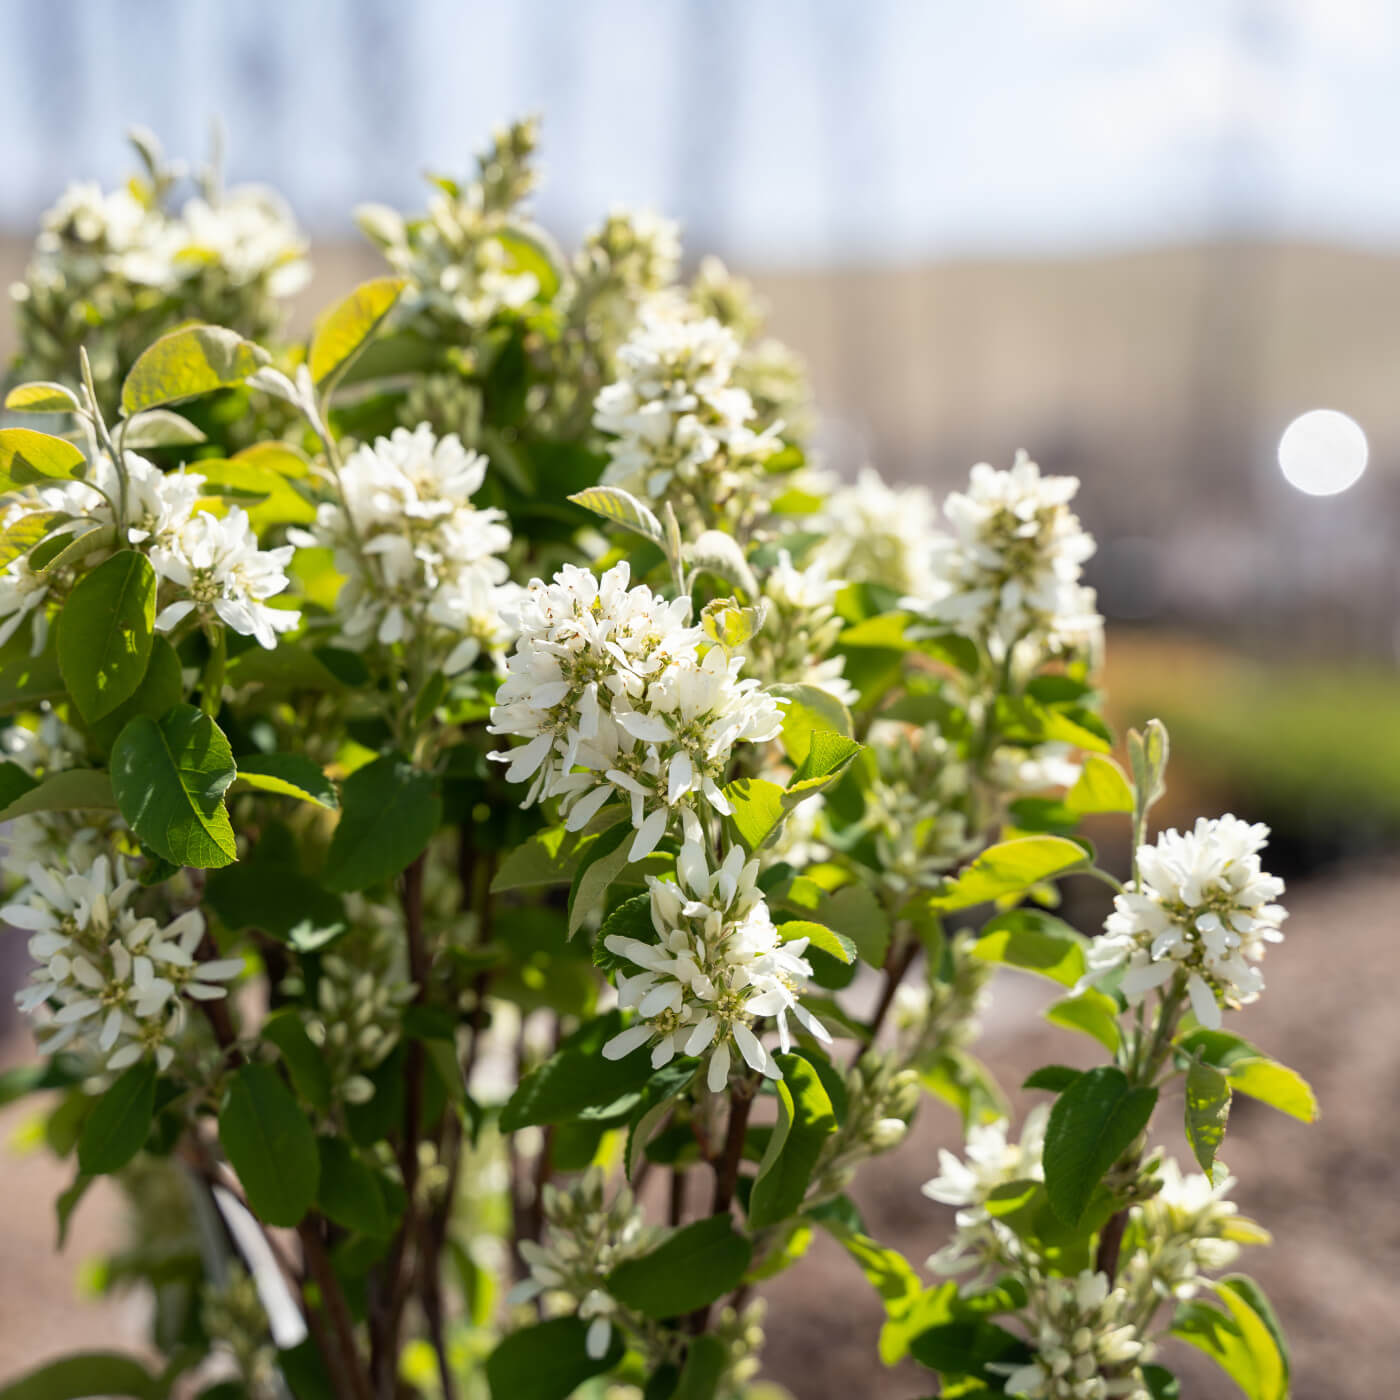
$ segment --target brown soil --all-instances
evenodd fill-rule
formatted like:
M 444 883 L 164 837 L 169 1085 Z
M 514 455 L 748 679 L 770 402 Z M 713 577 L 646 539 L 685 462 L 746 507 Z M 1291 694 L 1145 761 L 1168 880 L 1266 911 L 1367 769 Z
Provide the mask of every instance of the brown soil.
M 1400 1352 L 1400 1202 L 1394 1165 L 1400 1158 L 1400 1118 L 1392 1109 L 1400 1088 L 1400 1028 L 1392 983 L 1400 923 L 1400 870 L 1366 870 L 1314 881 L 1292 894 L 1288 941 L 1270 955 L 1268 991 L 1258 1005 L 1236 1016 L 1234 1027 L 1292 1064 L 1315 1085 L 1324 1108 L 1321 1122 L 1308 1127 L 1246 1100 L 1236 1104 L 1224 1155 L 1241 1180 L 1233 1195 L 1241 1208 L 1276 1233 L 1273 1248 L 1250 1251 L 1240 1264 L 1267 1289 L 1293 1341 L 1295 1400 L 1370 1400 L 1392 1393 Z M 0 1114 L 0 1379 L 8 1379 L 43 1359 L 77 1347 L 140 1346 L 143 1308 L 137 1303 L 80 1301 L 76 1280 L 82 1261 L 117 1242 L 121 1225 L 115 1196 L 96 1190 L 81 1204 L 66 1253 L 54 1255 L 52 1199 L 67 1183 L 70 1168 L 40 1151 L 18 1156 L 10 1145 L 33 1109 L 21 1103 Z M 856 1268 L 831 1241 L 818 1237 L 805 1261 L 767 1287 L 771 1303 L 766 1372 L 801 1400 L 914 1400 L 933 1392 L 932 1377 L 910 1365 L 886 1371 L 874 1356 L 882 1309 Z M 917 1186 L 935 1172 L 937 1147 L 956 1144 L 953 1115 L 929 1102 L 904 1148 L 871 1166 L 854 1191 L 871 1231 L 919 1266 L 948 1229 L 948 1212 L 922 1198 Z M 1078 1038 L 1037 1025 L 1038 983 L 1007 977 L 981 1050 L 1008 1085 L 1040 1062 L 1074 1060 Z M 1161 1358 L 1180 1370 L 1188 1400 L 1231 1400 L 1234 1387 L 1183 1347 Z M 23 1051 L 14 1042 L 0 1059 L 14 1061 Z

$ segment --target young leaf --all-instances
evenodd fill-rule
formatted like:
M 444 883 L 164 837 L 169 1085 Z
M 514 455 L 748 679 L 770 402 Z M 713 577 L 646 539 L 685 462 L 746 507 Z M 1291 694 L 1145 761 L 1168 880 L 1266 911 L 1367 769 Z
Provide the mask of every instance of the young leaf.
M 774 1085 L 779 1100 L 779 1117 L 759 1167 L 749 1204 L 748 1225 L 752 1231 L 775 1225 L 797 1213 L 805 1197 L 814 1168 L 826 1139 L 838 1128 L 831 1099 L 812 1065 L 800 1054 L 780 1054 L 776 1057 L 784 1077 Z
M 43 381 L 34 381 L 18 385 L 9 391 L 4 401 L 4 409 L 14 412 L 57 413 L 76 412 L 79 407 L 78 399 L 69 389 L 59 383 Z
M 775 783 L 761 778 L 742 778 L 729 783 L 723 792 L 731 807 L 730 823 L 750 854 L 757 851 L 774 833 L 785 815 L 784 790 Z
M 796 771 L 785 792 L 783 805 L 789 809 L 799 802 L 831 785 L 861 751 L 862 746 L 845 735 L 830 729 L 815 729 L 807 737 L 807 747 Z
M 433 775 L 415 767 L 400 755 L 386 754 L 357 770 L 342 784 L 342 814 L 331 841 L 323 876 L 327 888 L 339 892 L 358 891 L 395 877 L 421 854 L 441 822 L 442 806 Z
M 1210 1357 L 1239 1387 L 1248 1400 L 1288 1400 L 1288 1368 L 1269 1327 L 1249 1303 L 1244 1293 L 1223 1281 L 1216 1288 L 1227 1312 L 1199 1300 L 1179 1306 L 1170 1332 Z
M 844 739 L 850 757 L 860 748 L 851 740 L 852 722 L 850 713 L 846 706 L 827 691 L 811 684 L 777 684 L 768 688 L 774 697 L 783 700 L 781 741 L 786 755 L 795 767 L 800 768 L 807 759 L 816 735 L 824 733 Z
M 1305 1122 L 1314 1122 L 1318 1115 L 1317 1099 L 1307 1081 L 1290 1068 L 1265 1057 L 1248 1057 L 1232 1061 L 1226 1073 L 1232 1090 L 1266 1103 L 1278 1110 Z
M 1075 814 L 1106 813 L 1131 813 L 1134 809 L 1134 796 L 1132 787 L 1122 770 L 1111 758 L 1098 754 L 1089 754 L 1077 779 L 1065 798 L 1066 806 Z
M 758 598 L 760 590 L 757 581 L 741 547 L 732 535 L 713 530 L 708 530 L 701 533 L 686 551 L 686 557 L 693 570 L 707 572 L 742 592 L 750 600 Z
M 649 508 L 626 491 L 612 487 L 594 486 L 568 496 L 570 501 L 661 546 L 664 546 L 664 533 L 659 520 Z
M 848 966 L 856 960 L 857 952 L 855 942 L 823 924 L 804 920 L 791 920 L 778 925 L 777 930 L 780 939 L 785 943 L 804 937 L 809 940 L 809 947 L 824 953 Z
M 624 1347 L 619 1329 L 614 1329 L 607 1354 L 597 1358 L 589 1357 L 586 1341 L 589 1324 L 576 1316 L 560 1317 L 518 1329 L 506 1335 L 486 1359 L 485 1369 L 491 1400 L 568 1400 L 584 1382 L 615 1367 L 622 1358 Z
M 1231 1086 L 1225 1075 L 1213 1066 L 1198 1060 L 1193 1062 L 1187 1074 L 1185 1096 L 1185 1125 L 1187 1137 L 1195 1156 L 1203 1171 L 1209 1174 L 1221 1141 L 1225 1134 L 1231 1102 Z
M 320 388 L 344 372 L 368 342 L 396 302 L 405 284 L 402 278 L 384 277 L 365 282 L 323 315 L 316 324 L 308 356 L 308 366 L 313 382 Z
M 237 847 L 222 796 L 237 774 L 228 742 L 212 719 L 191 705 L 177 705 L 159 722 L 143 715 L 130 720 L 112 748 L 111 781 L 123 818 L 149 847 L 173 865 L 208 869 L 224 866 L 236 859 Z
M 662 1121 L 672 1110 L 675 1100 L 691 1083 L 700 1067 L 700 1061 L 692 1057 L 684 1057 L 672 1061 L 650 1076 L 643 1088 L 638 1102 L 631 1115 L 624 1159 L 627 1176 L 634 1177 L 641 1164 L 647 1144 L 662 1125 Z
M 26 428 L 0 429 L 0 492 L 10 492 L 17 488 L 50 480 L 76 479 L 81 476 L 85 465 L 83 453 L 68 440 Z
M 252 1209 L 267 1224 L 289 1227 L 297 1225 L 316 1198 L 320 1170 L 316 1134 L 277 1072 L 265 1064 L 245 1064 L 232 1076 L 219 1118 L 219 1140 L 242 1185 Z
M 64 681 L 81 714 L 89 723 L 102 719 L 136 691 L 145 676 L 152 649 L 157 585 L 153 568 L 144 555 L 132 550 L 121 550 L 82 578 L 70 596 L 59 617 L 56 652 Z
M 1044 1090 L 1058 1094 L 1075 1081 L 1083 1071 L 1065 1065 L 1049 1064 L 1034 1071 L 1023 1081 L 1022 1088 Z
M 630 824 L 620 823 L 602 832 L 584 851 L 571 883 L 567 909 L 568 918 L 567 933 L 571 939 L 587 917 L 601 906 L 608 888 L 628 864 L 628 856 L 634 837 Z
M 194 324 L 161 336 L 137 358 L 122 387 L 121 410 L 128 416 L 239 384 L 266 360 L 266 353 L 231 329 Z
M 122 445 L 126 450 L 139 451 L 165 447 L 194 445 L 206 442 L 206 434 L 187 419 L 167 409 L 152 409 L 129 418 L 122 436 Z
M 83 1175 L 94 1176 L 115 1172 L 132 1159 L 145 1141 L 153 1119 L 156 1076 L 154 1061 L 143 1060 L 127 1069 L 99 1098 L 84 1123 L 77 1145 L 79 1165 Z
M 593 952 L 594 965 L 607 972 L 613 971 L 623 961 L 606 946 L 606 939 L 615 936 L 627 937 L 646 943 L 657 943 L 658 937 L 651 915 L 651 898 L 649 894 L 639 894 L 624 901 L 611 911 L 600 927 L 594 941 Z
M 1121 1029 L 1118 1018 L 1119 1008 L 1114 999 L 1096 988 L 1090 987 L 1079 993 L 1056 1002 L 1043 1013 L 1046 1020 L 1053 1024 L 1090 1035 L 1112 1053 L 1116 1053 L 1121 1043 Z
M 994 845 L 984 851 L 940 894 L 931 897 L 927 902 L 933 910 L 953 910 L 966 908 L 1006 896 L 1021 894 L 1034 885 L 1086 864 L 1087 856 L 1083 847 L 1065 838 L 1048 834 L 1013 839 Z
M 990 920 L 973 947 L 973 954 L 982 960 L 1014 967 L 1041 975 L 1066 987 L 1073 987 L 1085 973 L 1085 961 L 1082 940 L 1071 927 L 1037 910 L 1017 909 Z
M 654 1320 L 677 1317 L 707 1306 L 739 1285 L 753 1255 L 750 1241 L 735 1232 L 728 1214 L 706 1218 L 676 1231 L 648 1253 L 622 1262 L 608 1278 L 608 1291 L 626 1306 Z
M 1112 1066 L 1100 1066 L 1085 1072 L 1058 1097 L 1050 1115 L 1043 1154 L 1046 1190 L 1055 1213 L 1069 1225 L 1077 1225 L 1104 1175 L 1132 1144 L 1148 1123 L 1158 1095 L 1155 1088 L 1131 1087 L 1124 1072 Z
M 97 770 L 67 769 L 49 775 L 12 798 L 0 813 L 0 822 L 39 812 L 85 810 L 114 810 L 117 804 L 109 774 Z
M 275 753 L 244 756 L 238 762 L 238 782 L 258 790 L 294 797 L 331 810 L 338 809 L 339 802 L 335 786 L 318 765 L 304 755 Z

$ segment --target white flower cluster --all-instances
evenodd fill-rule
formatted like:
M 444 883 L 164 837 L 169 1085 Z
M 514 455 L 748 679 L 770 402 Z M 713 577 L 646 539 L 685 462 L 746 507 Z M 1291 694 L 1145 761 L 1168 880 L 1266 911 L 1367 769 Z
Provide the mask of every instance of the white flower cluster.
M 1175 1159 L 1168 1157 L 1153 1172 L 1160 1182 L 1158 1193 L 1132 1210 L 1139 1245 L 1124 1267 L 1125 1288 L 1143 1294 L 1145 1303 L 1153 1307 L 1158 1299 L 1188 1299 L 1197 1293 L 1202 1283 L 1201 1274 L 1218 1272 L 1233 1263 L 1240 1252 L 1237 1238 L 1256 1243 L 1267 1243 L 1267 1234 L 1239 1216 L 1235 1203 L 1224 1198 L 1236 1181 L 1225 1174 L 1214 1181 L 1200 1173 L 1184 1174 Z
M 10 289 L 20 315 L 21 361 L 27 376 L 69 378 L 73 372 L 76 344 L 87 343 L 99 381 L 118 373 L 151 336 L 186 316 L 229 325 L 255 338 L 273 331 L 281 318 L 277 302 L 299 291 L 310 275 L 305 242 L 288 207 L 271 189 L 251 185 L 191 198 L 174 213 L 150 194 L 129 186 L 107 193 L 94 183 L 71 184 L 45 216 L 25 278 Z
M 620 1307 L 607 1290 L 607 1276 L 621 1263 L 642 1251 L 646 1244 L 645 1218 L 625 1185 L 606 1203 L 604 1173 L 594 1166 L 567 1192 L 546 1183 L 543 1189 L 543 1207 L 548 1230 L 545 1242 L 523 1241 L 519 1250 L 530 1272 L 507 1296 L 513 1304 L 540 1296 L 587 1321 L 586 1353 L 596 1361 L 607 1354 Z
M 968 491 L 951 493 L 943 507 L 951 532 L 935 534 L 933 567 L 936 579 L 927 610 L 933 619 L 986 643 L 998 658 L 1023 641 L 1054 651 L 1096 649 L 1102 626 L 1092 590 L 1080 582 L 1082 563 L 1092 555 L 1096 545 L 1067 505 L 1079 488 L 1078 478 L 1045 476 L 1023 451 L 1010 471 L 999 471 L 984 463 L 973 466 Z
M 1027 1115 L 1019 1142 L 1009 1141 L 1007 1119 L 968 1125 L 964 1161 L 945 1148 L 939 1151 L 940 1174 L 923 1185 L 923 1195 L 939 1203 L 957 1207 L 954 1238 L 928 1260 L 928 1267 L 942 1273 L 955 1273 L 1018 1257 L 1018 1243 L 1010 1229 L 987 1213 L 986 1202 L 995 1189 L 1016 1180 L 1043 1180 L 1042 1152 L 1049 1115 L 1048 1107 L 1041 1105 Z
M 642 298 L 675 282 L 683 255 L 678 223 L 650 211 L 613 208 L 599 227 L 588 232 L 574 261 L 576 295 L 588 300 L 590 318 L 603 320 L 610 326 L 630 324 Z
M 1028 1290 L 1028 1309 L 1036 1354 L 1028 1364 L 1014 1367 L 996 1367 L 1008 1373 L 1004 1392 L 1031 1400 L 1148 1400 L 1149 1393 L 1136 1368 L 1148 1355 L 1135 1327 L 1125 1321 L 1129 1302 L 1123 1290 L 1111 1288 L 1106 1274 L 1087 1270 L 1074 1277 L 1033 1279 Z
M 818 522 L 825 535 L 821 548 L 833 574 L 853 583 L 873 583 L 919 600 L 930 597 L 935 581 L 931 566 L 932 541 L 935 530 L 936 510 L 930 494 L 920 486 L 892 487 L 871 467 L 861 470 L 855 483 L 838 487 L 830 494 Z
M 476 507 L 470 499 L 484 483 L 488 462 L 480 453 L 468 452 L 454 434 L 438 438 L 427 423 L 411 431 L 402 427 L 351 454 L 339 474 L 340 500 L 320 505 L 311 541 L 333 549 L 336 566 L 348 579 L 337 601 L 344 643 L 357 651 L 374 644 L 424 648 L 450 676 L 472 665 L 483 651 L 499 651 L 509 644 L 512 635 L 506 618 L 519 595 L 503 556 L 512 541 L 503 511 Z
M 531 781 L 526 804 L 548 797 L 562 797 L 570 830 L 581 829 L 614 794 L 629 800 L 637 833 L 629 857 L 637 861 L 653 850 L 667 831 L 673 810 L 691 810 L 699 798 L 724 814 L 731 809 L 721 790 L 736 743 L 770 741 L 782 728 L 779 707 L 754 678 L 742 678 L 742 659 L 715 646 L 702 653 L 706 637 L 689 623 L 689 599 L 668 602 L 643 585 L 629 588 L 630 568 L 624 560 L 597 579 L 589 570 L 566 565 L 549 584 L 534 579 L 519 603 L 517 641 L 488 726 L 490 733 L 524 738 L 524 746 L 490 755 L 506 764 L 509 781 Z
M 224 983 L 237 976 L 244 965 L 239 958 L 197 962 L 193 955 L 204 935 L 203 915 L 190 909 L 164 927 L 128 907 L 139 885 L 126 877 L 119 858 L 113 863 L 103 854 L 84 872 L 31 865 L 24 898 L 0 909 L 0 920 L 30 932 L 29 950 L 38 965 L 29 986 L 16 995 L 21 1009 L 30 1014 L 47 1004 L 53 1012 L 41 1047 L 46 1055 L 74 1043 L 101 1057 L 107 1070 L 118 1071 L 151 1053 L 162 1070 L 174 1059 L 172 1040 L 183 1022 L 183 997 L 209 1001 L 227 995 Z
M 861 827 L 874 837 L 881 881 L 892 891 L 902 893 L 918 888 L 932 888 L 940 883 L 945 873 L 975 851 L 979 838 L 968 830 L 969 773 L 966 765 L 934 724 L 920 729 L 894 721 L 877 721 L 869 735 L 877 769 L 866 795 Z
M 648 876 L 654 942 L 613 933 L 603 940 L 607 951 L 637 970 L 616 974 L 620 1006 L 636 1012 L 637 1020 L 603 1046 L 604 1057 L 614 1060 L 650 1044 L 652 1067 L 660 1068 L 678 1054 L 707 1057 L 707 1086 L 718 1094 L 727 1084 L 731 1063 L 731 1042 L 751 1069 L 777 1079 L 780 1069 L 755 1032 L 755 1023 L 774 1017 L 783 1051 L 790 1049 L 789 1012 L 814 1035 L 829 1042 L 830 1034 L 799 1002 L 811 975 L 804 937 L 782 942 L 757 884 L 760 867 L 756 860 L 745 863 L 742 849 L 734 846 L 716 871 L 709 871 L 701 845 L 686 841 L 677 858 L 675 883 Z
M 278 634 L 298 625 L 299 612 L 269 607 L 266 601 L 287 589 L 289 581 L 285 571 L 294 551 L 290 545 L 263 551 L 244 508 L 233 506 L 221 517 L 196 508 L 205 478 L 191 471 L 164 472 L 134 452 L 123 457 L 127 486 L 125 543 L 145 549 L 159 578 L 169 583 L 174 597 L 157 615 L 156 627 L 166 632 L 192 613 L 206 623 L 221 623 L 271 649 Z M 54 527 L 65 519 L 71 532 L 115 526 L 114 505 L 123 494 L 115 467 L 107 456 L 94 454 L 93 485 L 81 481 L 44 489 L 12 506 L 3 518 L 7 530 L 30 516 L 50 516 Z M 47 601 L 59 577 L 34 570 L 26 556 L 20 554 L 0 572 L 0 644 L 8 640 L 27 619 L 31 622 L 34 655 L 42 651 L 48 634 Z M 89 568 L 100 560 L 94 553 L 83 561 Z
M 1280 942 L 1286 911 L 1275 902 L 1284 891 L 1283 881 L 1262 871 L 1260 857 L 1269 828 L 1228 815 L 1215 819 L 1200 818 L 1191 832 L 1167 831 L 1137 852 L 1137 879 L 1116 897 L 1103 934 L 1090 945 L 1088 981 L 1122 972 L 1119 987 L 1132 1005 L 1183 972 L 1192 1010 L 1200 1024 L 1216 1030 L 1221 1024 L 1221 1004 L 1236 1006 L 1255 1001 L 1264 985 L 1258 965 L 1269 942 Z
M 10 821 L 4 834 L 4 852 L 0 867 L 7 876 L 21 875 L 33 864 L 45 866 L 65 861 L 74 866 L 89 866 L 104 849 L 111 833 L 123 825 L 115 814 L 99 826 L 92 825 L 93 811 L 55 811 L 26 814 Z M 5 759 L 16 764 L 32 777 L 41 778 L 74 768 L 88 766 L 87 745 L 82 735 L 46 708 L 33 729 L 19 723 L 8 725 L 0 739 Z
M 756 433 L 750 425 L 757 416 L 749 393 L 731 382 L 741 346 L 733 333 L 711 317 L 697 318 L 674 297 L 660 296 L 643 305 L 635 329 L 617 353 L 619 379 L 601 390 L 595 402 L 594 426 L 612 436 L 604 481 L 651 499 L 661 499 L 676 483 L 714 513 L 737 492 L 751 494 L 759 480 L 763 461 L 778 448 L 775 431 Z
M 845 581 L 832 577 L 826 560 L 818 559 L 801 569 L 794 565 L 789 550 L 780 549 L 777 562 L 762 579 L 762 590 L 771 610 L 765 626 L 757 631 L 747 647 L 755 671 L 770 683 L 809 684 L 823 690 L 847 706 L 855 703 L 858 694 L 844 676 L 844 657 L 829 654 L 845 624 L 835 611 L 834 602 Z
M 355 212 L 360 228 L 379 246 L 389 264 L 409 282 L 400 301 L 406 315 L 419 310 L 474 329 L 482 329 L 503 313 L 517 312 L 539 296 L 540 278 L 521 262 L 506 240 L 513 227 L 500 211 L 489 207 L 481 184 L 472 181 L 461 188 L 435 190 L 423 218 L 407 220 L 386 205 L 364 205 Z

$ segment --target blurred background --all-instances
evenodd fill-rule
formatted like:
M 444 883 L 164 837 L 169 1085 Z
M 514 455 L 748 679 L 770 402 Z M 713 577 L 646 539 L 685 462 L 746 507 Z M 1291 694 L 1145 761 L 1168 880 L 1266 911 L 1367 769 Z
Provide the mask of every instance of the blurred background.
M 1325 1119 L 1311 1130 L 1242 1105 L 1230 1132 L 1241 1205 L 1276 1229 L 1279 1245 L 1252 1265 L 1296 1338 L 1298 1399 L 1382 1394 L 1400 1357 L 1400 1213 L 1392 1185 L 1400 1128 L 1374 1107 L 1400 1087 L 1400 1042 L 1389 1005 L 1400 899 L 1400 629 L 1400 5 L 1394 0 L 803 0 L 495 0 L 246 0 L 234 7 L 194 0 L 0 0 L 0 279 L 19 276 L 40 214 L 72 178 L 119 183 L 131 168 L 124 130 L 145 123 L 174 155 L 201 160 L 220 121 L 230 180 L 263 180 L 282 190 L 311 234 L 316 272 L 302 316 L 378 265 L 349 218 L 360 201 L 422 207 L 421 171 L 466 172 L 492 124 L 528 111 L 542 114 L 546 179 L 536 213 L 566 246 L 615 203 L 652 207 L 682 220 L 690 264 L 713 251 L 761 287 L 778 334 L 809 362 L 829 463 L 847 475 L 866 462 L 944 494 L 980 459 L 1004 466 L 1022 445 L 1048 470 L 1082 477 L 1081 514 L 1101 545 L 1089 572 L 1110 623 L 1107 684 L 1120 727 L 1160 713 L 1174 733 L 1173 819 L 1230 809 L 1275 827 L 1272 865 L 1294 883 L 1288 943 L 1270 959 L 1270 991 L 1240 1029 L 1295 1063 L 1320 1089 Z M 50 1259 L 49 1170 L 42 1156 L 3 1155 L 0 1172 L 15 1220 L 0 1273 L 0 1377 L 70 1341 L 75 1326 L 106 1336 L 136 1329 L 120 1305 L 72 1311 L 74 1267 L 117 1228 L 88 1204 L 66 1256 Z M 918 1394 L 918 1376 L 871 1374 L 877 1307 L 846 1262 L 820 1251 L 777 1285 L 770 1369 L 800 1397 Z M 930 1106 L 918 1136 L 864 1193 L 873 1229 L 920 1261 L 946 1223 L 915 1191 L 955 1126 Z M 1014 984 L 989 1022 L 989 1059 L 1015 1082 L 1036 1052 L 1062 1059 L 1065 1048 L 1021 1029 L 1030 992 Z M 1187 1395 L 1224 1396 L 1223 1381 L 1189 1371 Z M 0 1130 L 23 1139 L 23 1120 L 10 1111 Z M 14 345 L 0 316 L 0 354 Z

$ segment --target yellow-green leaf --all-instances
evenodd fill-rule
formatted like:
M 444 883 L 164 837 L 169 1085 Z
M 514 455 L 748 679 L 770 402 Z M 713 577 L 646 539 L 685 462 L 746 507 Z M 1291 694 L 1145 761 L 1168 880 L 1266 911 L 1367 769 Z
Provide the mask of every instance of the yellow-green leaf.
M 122 387 L 122 410 L 127 416 L 239 384 L 267 360 L 266 352 L 234 331 L 215 326 L 193 325 L 163 335 L 138 357 Z
M 402 278 L 385 277 L 365 282 L 320 317 L 313 333 L 308 358 L 309 372 L 316 385 L 321 386 L 346 369 L 369 340 L 397 300 L 405 284 Z
M 49 480 L 79 479 L 86 460 L 77 446 L 63 438 L 25 428 L 0 429 L 0 491 L 12 491 L 17 488 Z
M 1086 758 L 1081 773 L 1065 799 L 1067 808 L 1078 814 L 1101 813 L 1131 813 L 1134 809 L 1134 794 L 1130 783 L 1120 767 L 1112 759 L 1099 754 L 1089 754 Z

